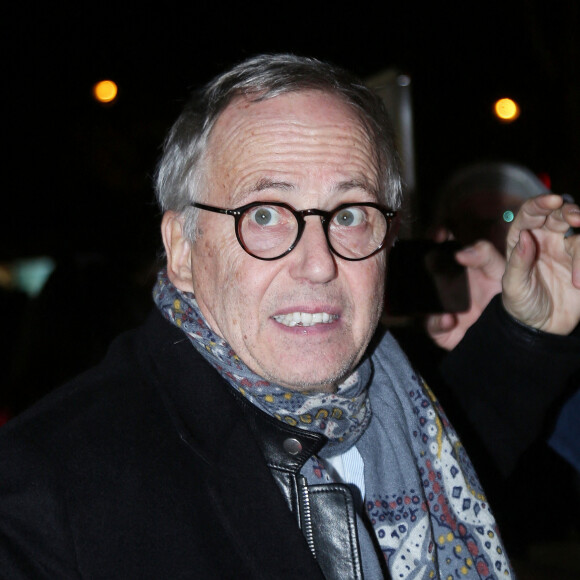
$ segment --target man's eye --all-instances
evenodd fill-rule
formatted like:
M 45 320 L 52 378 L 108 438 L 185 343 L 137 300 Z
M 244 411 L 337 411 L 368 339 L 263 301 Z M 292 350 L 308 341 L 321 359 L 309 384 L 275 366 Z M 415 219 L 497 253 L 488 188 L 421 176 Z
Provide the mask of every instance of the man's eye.
M 275 209 L 271 207 L 258 207 L 253 209 L 250 213 L 250 219 L 254 221 L 257 225 L 264 226 L 272 226 L 276 225 L 280 222 L 281 216 L 279 212 Z
M 337 226 L 352 227 L 360 225 L 365 219 L 365 213 L 361 208 L 353 207 L 343 209 L 336 213 L 334 217 L 334 221 Z

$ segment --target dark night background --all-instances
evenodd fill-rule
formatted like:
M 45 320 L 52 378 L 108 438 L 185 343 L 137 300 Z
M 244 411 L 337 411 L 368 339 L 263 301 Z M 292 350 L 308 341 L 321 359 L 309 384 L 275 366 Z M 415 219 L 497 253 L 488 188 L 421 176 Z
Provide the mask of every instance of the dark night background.
M 339 5 L 330 2 L 245 4 L 233 8 L 213 2 L 164 3 L 162 7 L 149 8 L 93 3 L 59 6 L 54 3 L 22 5 L 4 11 L 3 53 L 4 57 L 3 130 L 5 146 L 0 238 L 0 260 L 43 254 L 56 256 L 73 251 L 156 252 L 159 242 L 151 179 L 164 135 L 191 89 L 208 80 L 225 67 L 258 52 L 290 51 L 331 60 L 365 77 L 391 67 L 411 75 L 418 193 L 425 209 L 443 180 L 460 165 L 481 159 L 505 159 L 523 163 L 535 171 L 550 174 L 554 192 L 579 191 L 580 179 L 575 162 L 580 152 L 580 122 L 577 37 L 579 8 L 576 2 L 516 2 L 470 4 L 456 9 L 453 3 L 382 2 Z M 522 107 L 521 117 L 512 125 L 500 125 L 490 112 L 494 100 L 504 95 L 516 99 Z M 91 86 L 103 78 L 112 78 L 119 86 L 119 96 L 113 105 L 101 106 L 92 99 Z

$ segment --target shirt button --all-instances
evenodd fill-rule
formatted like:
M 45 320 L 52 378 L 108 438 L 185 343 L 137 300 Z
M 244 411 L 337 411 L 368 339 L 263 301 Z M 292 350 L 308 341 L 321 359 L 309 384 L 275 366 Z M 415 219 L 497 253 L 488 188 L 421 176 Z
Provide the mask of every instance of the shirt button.
M 300 442 L 294 438 L 287 438 L 283 443 L 284 450 L 291 455 L 295 455 L 299 454 L 302 450 L 302 446 Z

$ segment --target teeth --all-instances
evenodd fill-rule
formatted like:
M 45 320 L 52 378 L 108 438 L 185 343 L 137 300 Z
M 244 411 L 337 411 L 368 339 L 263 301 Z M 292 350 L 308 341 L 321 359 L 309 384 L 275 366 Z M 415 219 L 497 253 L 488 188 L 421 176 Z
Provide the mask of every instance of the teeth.
M 290 327 L 300 326 L 304 327 L 311 326 L 322 323 L 330 323 L 338 319 L 338 315 L 332 315 L 325 312 L 312 313 L 300 312 L 295 312 L 282 315 L 278 315 L 273 317 L 277 322 Z

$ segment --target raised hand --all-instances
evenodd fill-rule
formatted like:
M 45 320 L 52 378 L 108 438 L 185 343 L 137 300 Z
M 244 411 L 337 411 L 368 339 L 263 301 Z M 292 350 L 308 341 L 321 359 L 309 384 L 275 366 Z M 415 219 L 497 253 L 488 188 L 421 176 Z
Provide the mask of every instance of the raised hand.
M 577 204 L 567 203 L 560 195 L 548 194 L 525 201 L 509 229 L 507 240 L 507 267 L 502 281 L 504 306 L 509 313 L 521 322 L 531 327 L 556 334 L 569 334 L 580 321 L 580 238 L 578 234 L 564 236 L 573 227 L 580 227 L 580 209 Z

